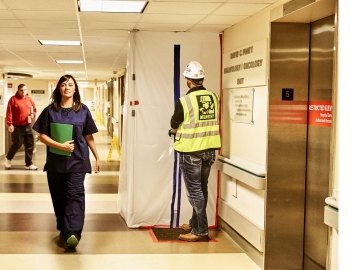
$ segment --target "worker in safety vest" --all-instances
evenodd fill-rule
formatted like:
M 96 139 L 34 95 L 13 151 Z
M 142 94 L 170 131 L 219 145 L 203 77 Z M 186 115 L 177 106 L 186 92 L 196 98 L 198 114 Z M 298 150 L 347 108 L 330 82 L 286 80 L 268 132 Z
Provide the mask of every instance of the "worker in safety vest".
M 189 90 L 185 96 L 181 97 L 175 106 L 175 110 L 171 120 L 171 128 L 169 131 L 169 136 L 174 135 L 174 148 L 179 154 L 179 162 L 184 178 L 184 180 L 187 190 L 188 199 L 193 208 L 193 213 L 188 224 L 184 224 L 180 227 L 187 233 L 179 236 L 180 240 L 192 242 L 204 239 L 208 239 L 208 225 L 206 209 L 208 198 L 208 179 L 211 167 L 215 160 L 215 150 L 220 148 L 221 144 L 219 128 L 219 107 L 217 95 L 207 90 L 203 85 L 205 75 L 204 70 L 201 64 L 195 61 L 191 61 L 186 67 L 183 73 L 186 79 Z

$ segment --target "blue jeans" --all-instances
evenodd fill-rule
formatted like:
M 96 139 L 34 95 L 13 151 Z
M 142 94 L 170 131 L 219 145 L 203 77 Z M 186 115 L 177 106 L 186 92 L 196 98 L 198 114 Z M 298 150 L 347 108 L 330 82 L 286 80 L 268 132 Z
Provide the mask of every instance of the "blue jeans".
M 193 209 L 192 218 L 188 221 L 192 229 L 191 233 L 200 236 L 204 236 L 208 235 L 208 225 L 206 209 L 208 198 L 208 179 L 211 167 L 215 160 L 215 150 L 210 150 L 200 153 L 179 153 L 180 162 L 179 163 L 183 174 L 185 186 L 186 186 L 188 199 Z

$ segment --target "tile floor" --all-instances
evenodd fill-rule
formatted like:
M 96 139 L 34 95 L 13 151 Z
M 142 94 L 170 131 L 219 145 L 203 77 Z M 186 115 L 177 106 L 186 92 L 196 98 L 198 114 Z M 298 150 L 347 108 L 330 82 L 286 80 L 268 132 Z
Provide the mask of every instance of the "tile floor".
M 58 233 L 55 228 L 55 220 L 45 174 L 42 170 L 45 157 L 45 146 L 38 141 L 36 153 L 34 155 L 34 163 L 39 167 L 39 171 L 28 171 L 23 169 L 24 152 L 18 152 L 12 162 L 13 167 L 10 171 L 3 168 L 4 155 L 0 160 L 0 269 L 8 270 L 51 270 L 74 269 L 81 270 L 104 269 L 137 270 L 148 269 L 165 270 L 190 269 L 256 270 L 260 269 L 224 231 L 212 230 L 210 234 L 216 241 L 198 243 L 188 243 L 180 241 L 164 242 L 154 241 L 148 229 L 129 229 L 117 210 L 119 171 L 119 158 L 116 150 L 112 152 L 111 160 L 107 161 L 111 140 L 104 131 L 100 131 L 95 138 L 99 152 L 102 157 L 102 173 L 87 175 L 85 182 L 86 190 L 86 212 L 84 232 L 80 243 L 75 252 L 69 252 L 58 245 Z

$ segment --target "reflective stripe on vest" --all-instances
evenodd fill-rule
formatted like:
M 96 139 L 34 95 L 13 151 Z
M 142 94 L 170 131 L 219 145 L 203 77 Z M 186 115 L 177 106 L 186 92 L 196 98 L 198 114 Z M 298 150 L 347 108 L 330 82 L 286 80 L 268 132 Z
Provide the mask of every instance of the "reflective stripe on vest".
M 219 129 L 218 118 L 218 103 L 216 95 L 206 90 L 199 90 L 180 98 L 181 103 L 184 111 L 184 120 L 177 130 L 174 146 L 175 150 L 182 152 L 193 152 L 213 148 L 220 148 L 221 146 Z

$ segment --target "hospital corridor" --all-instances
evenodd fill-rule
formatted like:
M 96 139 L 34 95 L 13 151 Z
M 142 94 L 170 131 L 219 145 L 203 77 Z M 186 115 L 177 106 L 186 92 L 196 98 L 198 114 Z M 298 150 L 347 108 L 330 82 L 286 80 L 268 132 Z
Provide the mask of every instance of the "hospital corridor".
M 260 269 L 226 233 L 219 230 L 210 230 L 211 242 L 195 243 L 190 243 L 177 240 L 158 240 L 152 233 L 151 228 L 129 229 L 118 212 L 118 200 L 117 196 L 118 188 L 120 160 L 117 153 L 113 153 L 110 161 L 107 160 L 111 144 L 111 137 L 99 126 L 100 131 L 95 135 L 95 139 L 101 159 L 101 172 L 97 174 L 88 174 L 85 181 L 86 201 L 86 215 L 83 235 L 81 241 L 75 251 L 70 251 L 59 245 L 59 234 L 56 227 L 51 200 L 47 185 L 46 174 L 42 169 L 45 162 L 45 145 L 37 141 L 36 152 L 34 156 L 34 162 L 39 167 L 39 171 L 31 171 L 23 169 L 23 151 L 18 153 L 12 164 L 12 169 L 6 170 L 2 167 L 0 171 L 0 251 L 1 269 L 18 270 L 33 269 L 39 270 L 76 269 L 80 270 L 105 269 L 121 269 L 128 270 L 153 269 L 160 270 L 193 269 L 206 267 L 206 269 L 237 269 L 256 270 Z
M 359 12 L 344 0 L 93 0 L 0 0 L 0 270 L 278 270 L 339 270 L 340 234 L 339 218 L 340 182 L 356 194 L 360 189 L 354 186 L 358 167 L 355 148 L 359 136 L 356 130 L 357 83 L 350 83 L 350 72 L 357 72 L 355 55 L 349 47 L 357 46 L 351 29 L 350 42 L 343 42 L 344 30 L 353 28 Z M 352 225 L 354 229 L 341 232 L 357 235 L 358 230 L 352 221 L 341 226 Z M 340 200 L 357 200 L 360 196 L 347 193 Z M 351 220 L 356 212 L 354 202 L 351 206 Z M 351 65 L 340 66 L 345 60 L 351 59 Z M 351 145 L 345 148 L 341 138 Z M 341 249 L 350 248 L 347 242 Z M 341 270 L 357 269 L 353 266 Z

